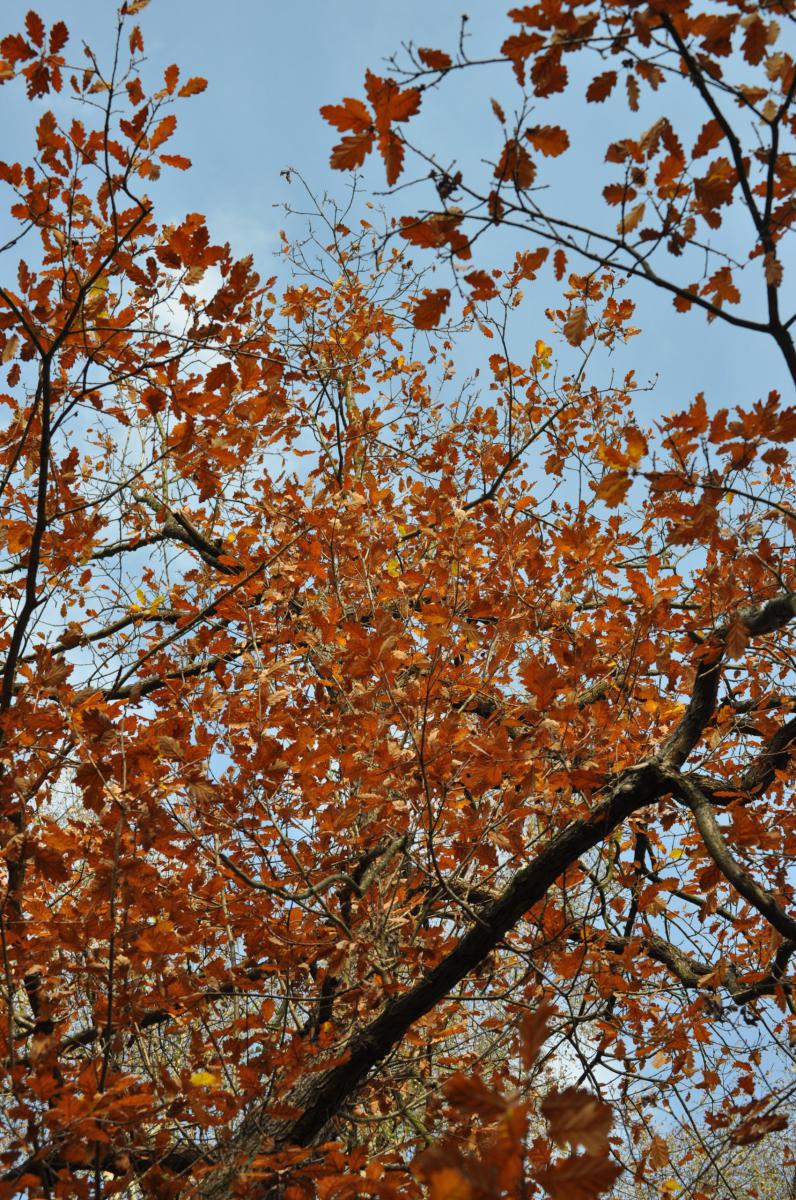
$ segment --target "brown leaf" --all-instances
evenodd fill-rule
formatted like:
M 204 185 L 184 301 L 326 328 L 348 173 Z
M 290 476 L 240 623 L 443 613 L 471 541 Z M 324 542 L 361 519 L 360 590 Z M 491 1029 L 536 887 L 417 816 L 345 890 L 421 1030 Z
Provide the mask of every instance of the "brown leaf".
M 537 59 L 531 71 L 535 94 L 540 97 L 545 97 L 565 90 L 568 80 L 568 72 L 561 60 L 561 49 L 558 45 L 545 54 Z
M 45 29 L 44 25 L 40 17 L 35 11 L 31 10 L 27 14 L 25 18 L 25 27 L 29 37 L 36 46 L 42 47 L 44 43 Z
M 541 1002 L 534 1011 L 523 1013 L 519 1023 L 520 1051 L 521 1062 L 525 1070 L 529 1070 L 534 1064 L 545 1041 L 549 1035 L 549 1019 L 554 1011 L 551 1005 L 545 1002 Z
M 573 309 L 569 317 L 562 328 L 565 336 L 571 345 L 578 346 L 582 343 L 587 335 L 589 327 L 587 312 L 585 306 L 581 306 Z
M 735 618 L 728 624 L 725 636 L 725 654 L 730 661 L 740 659 L 743 655 L 749 643 L 750 638 L 749 631 L 744 621 L 739 618 Z
M 346 136 L 331 150 L 330 163 L 333 169 L 348 170 L 361 166 L 373 146 L 374 136 L 371 130 Z
M 425 48 L 419 48 L 417 52 L 419 60 L 427 67 L 433 70 L 446 70 L 451 67 L 452 61 L 451 56 L 441 50 Z
M 504 1098 L 487 1087 L 479 1077 L 458 1073 L 448 1079 L 442 1087 L 448 1102 L 461 1112 L 477 1116 L 486 1121 L 496 1120 L 505 1113 L 508 1104 Z
M 413 324 L 416 329 L 431 329 L 436 327 L 439 323 L 450 302 L 450 289 L 442 288 L 434 290 L 426 290 L 423 298 L 416 302 L 413 309 Z
M 547 1191 L 552 1200 L 594 1200 L 613 1186 L 623 1170 L 606 1156 L 575 1155 L 564 1159 L 545 1169 L 534 1172 L 534 1177 Z
M 702 127 L 692 151 L 692 157 L 696 158 L 704 156 L 721 143 L 723 135 L 721 127 L 718 121 L 712 118 Z
M 775 252 L 769 250 L 764 257 L 764 271 L 767 284 L 772 287 L 779 287 L 782 282 L 783 276 L 783 267 Z
M 611 93 L 617 82 L 617 71 L 607 71 L 595 77 L 588 86 L 586 93 L 586 99 L 590 102 L 603 102 Z
M 566 130 L 558 126 L 535 126 L 526 130 L 524 135 L 536 149 L 546 156 L 559 156 L 567 150 L 570 144 L 569 136 Z
M 511 182 L 520 190 L 528 189 L 533 182 L 536 172 L 536 168 L 527 150 L 517 139 L 512 138 L 505 143 L 500 159 L 493 173 L 498 180 Z
M 582 1146 L 588 1154 L 597 1155 L 606 1152 L 612 1121 L 611 1107 L 587 1091 L 569 1087 L 561 1091 L 551 1091 L 541 1104 L 541 1111 L 549 1125 L 551 1139 L 558 1145 Z
M 480 270 L 476 270 L 465 276 L 465 282 L 472 288 L 472 299 L 478 301 L 490 299 L 497 295 L 498 291 L 493 279 L 486 271 Z
M 669 1152 L 668 1145 L 664 1138 L 659 1135 L 654 1135 L 651 1140 L 650 1146 L 647 1155 L 647 1160 L 650 1166 L 654 1170 L 658 1170 L 667 1165 L 669 1161 Z
M 379 151 L 385 164 L 387 184 L 392 186 L 400 176 L 404 159 L 404 147 L 402 139 L 394 132 L 390 131 L 381 135 L 379 139 Z
M 754 1116 L 740 1123 L 730 1134 L 732 1142 L 737 1145 L 748 1145 L 756 1143 L 772 1132 L 784 1130 L 788 1125 L 788 1117 L 784 1114 L 767 1114 L 769 1115 Z

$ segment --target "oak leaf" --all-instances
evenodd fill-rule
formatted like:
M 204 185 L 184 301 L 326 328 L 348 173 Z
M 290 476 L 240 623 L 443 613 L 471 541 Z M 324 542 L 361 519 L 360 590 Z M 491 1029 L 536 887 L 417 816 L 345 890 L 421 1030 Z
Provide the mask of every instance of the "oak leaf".
M 534 1172 L 534 1177 L 547 1191 L 552 1200 L 594 1200 L 612 1187 L 622 1173 L 622 1168 L 610 1160 L 607 1156 L 573 1155 L 558 1162 L 548 1168 Z
M 423 298 L 415 302 L 413 309 L 413 324 L 416 329 L 432 329 L 438 325 L 450 302 L 450 290 L 445 288 L 433 290 L 426 289 Z
M 319 111 L 327 122 L 331 124 L 341 132 L 352 131 L 359 133 L 371 128 L 372 118 L 367 106 L 361 100 L 346 97 L 341 105 L 325 105 Z
M 546 156 L 559 156 L 567 150 L 570 144 L 569 136 L 566 130 L 558 126 L 535 126 L 527 129 L 524 136 L 529 140 L 534 147 Z
M 617 82 L 617 75 L 616 71 L 611 70 L 594 77 L 588 86 L 586 93 L 586 99 L 590 102 L 603 102 L 611 93 Z
M 330 165 L 336 169 L 351 169 L 361 166 L 373 146 L 374 136 L 371 130 L 345 136 L 332 150 L 330 158 Z
M 571 345 L 578 346 L 583 342 L 588 333 L 589 325 L 587 311 L 584 305 L 573 309 L 562 329 L 565 336 Z
M 186 82 L 179 90 L 178 95 L 181 99 L 187 97 L 201 93 L 207 88 L 207 80 L 202 77 L 191 77 Z
M 635 230 L 643 218 L 646 206 L 645 202 L 641 202 L 623 215 L 617 226 L 617 232 L 623 236 Z
M 588 1154 L 598 1155 L 605 1150 L 612 1122 L 612 1110 L 608 1105 L 587 1091 L 568 1086 L 565 1090 L 550 1092 L 541 1105 L 541 1111 L 548 1123 L 551 1138 L 558 1145 L 582 1146 Z
M 445 71 L 452 66 L 452 60 L 450 55 L 441 50 L 426 48 L 419 48 L 417 52 L 419 59 L 428 69 Z
M 500 159 L 494 171 L 495 178 L 501 181 L 509 181 L 520 190 L 525 190 L 532 185 L 536 172 L 536 168 L 527 150 L 517 139 L 512 138 L 505 143 Z

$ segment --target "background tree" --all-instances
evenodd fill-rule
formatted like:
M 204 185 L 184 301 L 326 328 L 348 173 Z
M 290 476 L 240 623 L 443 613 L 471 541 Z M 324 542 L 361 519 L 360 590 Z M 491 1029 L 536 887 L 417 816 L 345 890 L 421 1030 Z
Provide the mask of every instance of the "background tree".
M 790 1053 L 794 826 L 790 803 L 794 594 L 791 444 L 796 416 L 776 395 L 710 414 L 702 397 L 649 432 L 637 422 L 634 377 L 606 386 L 601 356 L 631 336 L 633 304 L 609 263 L 563 280 L 558 343 L 583 347 L 583 361 L 559 379 L 546 341 L 516 363 L 509 324 L 545 254 L 521 248 L 503 273 L 471 272 L 464 214 L 446 211 L 404 223 L 398 240 L 350 212 L 321 209 L 282 286 L 214 243 L 200 214 L 159 226 L 152 203 L 160 170 L 190 166 L 171 149 L 175 101 L 205 87 L 170 65 L 156 91 L 144 90 L 137 0 L 121 8 L 114 64 L 68 60 L 66 26 L 46 30 L 36 14 L 0 42 L 0 77 L 38 97 L 68 87 L 77 116 L 42 114 L 30 163 L 0 166 L 15 223 L 0 298 L 7 413 L 1 436 L 3 593 L 0 775 L 5 873 L 1 913 L 4 1194 L 192 1196 L 594 1196 L 610 1189 L 622 1164 L 640 1179 L 666 1165 L 665 1138 L 650 1132 L 656 1104 L 691 1112 L 712 1143 L 747 1143 L 783 1127 L 789 1085 L 776 1083 L 771 1045 Z M 395 130 L 418 109 L 420 91 L 368 77 L 369 108 L 352 100 L 326 114 L 350 128 L 338 166 L 378 144 L 395 180 L 404 143 Z M 407 241 L 466 260 L 470 293 L 461 327 L 431 335 L 448 301 L 407 258 Z M 483 357 L 482 393 L 456 369 L 462 353 Z M 655 19 L 617 7 L 641 45 Z M 550 1078 L 574 1069 L 572 1086 L 548 1093 Z M 544 44 L 568 46 L 551 15 Z M 783 179 L 784 149 L 776 142 L 771 173 Z M 602 1094 L 617 1103 L 612 1143 Z M 767 121 L 780 137 L 785 99 Z

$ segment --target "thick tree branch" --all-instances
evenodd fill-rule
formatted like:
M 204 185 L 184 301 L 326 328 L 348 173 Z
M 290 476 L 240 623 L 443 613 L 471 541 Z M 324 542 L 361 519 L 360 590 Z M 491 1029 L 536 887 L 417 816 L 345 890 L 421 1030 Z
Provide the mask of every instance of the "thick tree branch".
M 796 919 L 787 914 L 776 901 L 773 895 L 762 888 L 735 859 L 730 852 L 709 800 L 693 781 L 687 777 L 672 772 L 669 777 L 673 791 L 687 803 L 693 814 L 704 844 L 713 861 L 728 881 L 787 941 L 796 941 Z

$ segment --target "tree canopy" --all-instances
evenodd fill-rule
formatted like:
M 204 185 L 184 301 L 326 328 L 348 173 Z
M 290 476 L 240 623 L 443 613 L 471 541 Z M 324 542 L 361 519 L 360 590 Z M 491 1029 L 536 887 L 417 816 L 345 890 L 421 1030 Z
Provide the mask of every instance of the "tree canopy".
M 730 323 L 751 344 L 771 342 L 796 380 L 785 245 L 795 216 L 790 3 L 550 0 L 509 10 L 505 40 L 474 52 L 463 25 L 448 50 L 406 46 L 384 76 L 366 72 L 364 93 L 323 107 L 340 172 L 380 154 L 391 190 L 385 209 L 324 202 L 271 279 L 215 239 L 199 211 L 171 225 L 157 220 L 158 176 L 192 165 L 176 148 L 177 108 L 207 84 L 172 65 L 153 83 L 136 17 L 148 0 L 125 0 L 110 63 L 78 53 L 63 21 L 47 28 L 35 12 L 0 40 L 0 82 L 25 90 L 40 114 L 28 161 L 0 163 L 12 226 L 0 273 L 0 843 L 1 1196 L 274 1197 L 560 1198 L 761 1195 L 759 1175 L 731 1172 L 738 1150 L 762 1141 L 788 1179 L 787 1125 L 796 1024 L 796 821 L 793 798 L 795 608 L 794 405 L 761 378 L 754 394 L 694 397 L 648 426 L 635 371 L 615 379 L 611 355 L 633 356 L 634 297 L 643 285 L 669 293 L 684 322 Z M 515 110 L 492 100 L 497 140 L 472 152 L 414 141 L 414 128 L 462 74 L 478 89 L 486 67 L 515 81 Z M 547 169 L 576 142 L 577 120 L 561 121 L 560 97 L 607 105 L 621 86 L 626 101 L 605 138 L 611 181 L 584 179 L 577 212 Z M 549 293 L 547 325 L 514 349 L 528 283 Z

